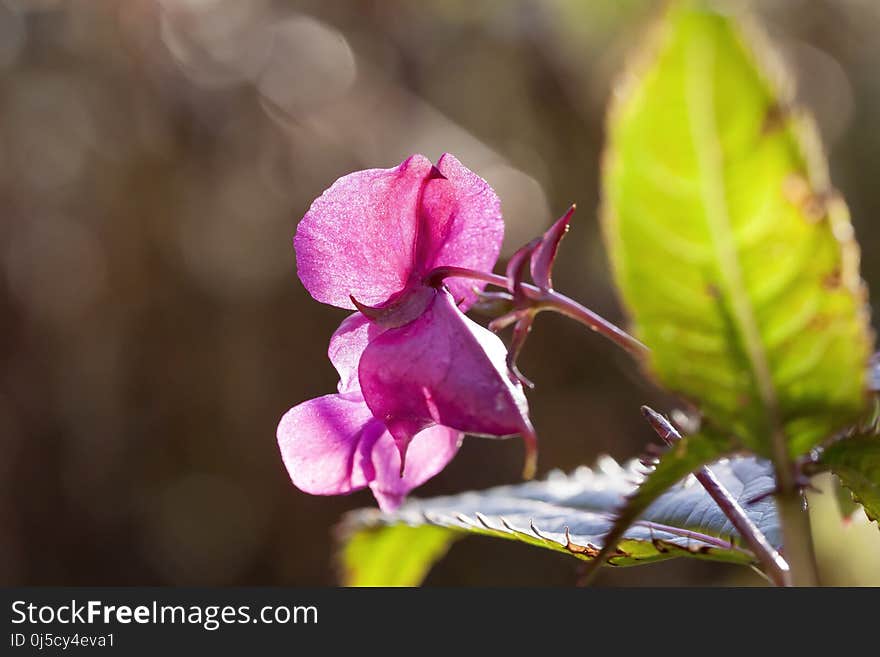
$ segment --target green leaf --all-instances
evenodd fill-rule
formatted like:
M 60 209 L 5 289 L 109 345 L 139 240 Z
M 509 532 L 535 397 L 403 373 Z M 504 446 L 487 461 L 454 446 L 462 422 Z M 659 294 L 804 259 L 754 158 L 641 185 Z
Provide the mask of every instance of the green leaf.
M 400 524 L 385 527 L 380 530 L 351 531 L 347 521 L 342 527 L 342 545 L 339 562 L 342 568 L 341 578 L 346 585 L 363 587 L 376 586 L 416 586 L 420 584 L 433 564 L 445 555 L 451 545 L 458 537 L 455 533 L 439 526 L 425 525 L 416 527 Z
M 384 514 L 374 508 L 350 512 L 341 522 L 341 571 L 345 585 L 416 585 L 455 539 L 472 534 L 515 540 L 589 560 L 601 551 L 605 534 L 614 526 L 615 511 L 634 493 L 645 472 L 644 466 L 634 461 L 623 467 L 606 456 L 595 469 L 583 467 L 568 475 L 555 471 L 545 480 L 425 500 L 412 499 L 394 514 Z M 616 565 L 633 565 L 682 556 L 744 564 L 753 563 L 753 555 L 742 545 L 736 531 L 708 495 L 692 479 L 673 485 L 691 470 L 681 466 L 671 482 L 661 475 L 666 493 L 653 495 L 650 506 L 638 521 L 627 527 L 609 561 Z M 744 502 L 772 489 L 774 481 L 770 464 L 750 457 L 720 462 L 712 469 L 735 496 Z M 779 545 L 780 535 L 774 502 L 769 498 L 746 507 L 755 522 L 773 544 Z M 686 462 L 702 464 L 704 457 L 693 457 Z
M 861 510 L 861 505 L 853 499 L 852 492 L 844 486 L 839 477 L 835 476 L 829 477 L 831 485 L 841 519 L 847 521 L 852 518 L 855 514 Z
M 829 470 L 839 477 L 842 484 L 852 492 L 853 499 L 861 505 L 869 519 L 880 523 L 880 435 L 872 431 L 842 439 L 825 448 L 818 457 L 817 462 L 813 465 L 815 470 Z
M 874 338 L 868 329 L 864 287 L 858 272 L 859 255 L 845 204 L 831 187 L 812 124 L 794 111 L 780 84 L 771 83 L 768 71 L 775 71 L 773 57 L 752 29 L 746 31 L 730 18 L 704 9 L 702 2 L 676 2 L 656 30 L 651 47 L 621 81 L 608 119 L 609 140 L 603 168 L 603 221 L 616 280 L 633 321 L 635 334 L 651 348 L 648 367 L 665 387 L 695 402 L 713 424 L 731 431 L 755 452 L 780 459 L 802 454 L 836 431 L 853 423 L 866 409 L 866 367 Z

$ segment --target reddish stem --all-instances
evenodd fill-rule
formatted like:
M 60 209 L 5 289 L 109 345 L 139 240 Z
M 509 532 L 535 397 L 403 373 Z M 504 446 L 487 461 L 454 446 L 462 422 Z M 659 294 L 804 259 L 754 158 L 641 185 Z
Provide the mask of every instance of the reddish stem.
M 788 564 L 769 542 L 766 537 L 752 521 L 737 500 L 710 469 L 705 466 L 694 472 L 694 476 L 712 498 L 739 533 L 763 567 L 766 575 L 776 586 L 792 586 L 790 569 Z M 681 440 L 681 435 L 673 425 L 660 414 L 647 406 L 642 406 L 642 413 L 662 440 L 670 446 Z
M 553 290 L 542 290 L 535 286 L 522 283 L 522 288 L 528 295 L 536 312 L 551 310 L 561 313 L 573 319 L 610 340 L 637 358 L 643 358 L 649 351 L 645 345 L 612 323 L 573 300 Z M 427 277 L 430 284 L 437 285 L 444 279 L 450 277 L 468 278 L 504 288 L 508 288 L 508 280 L 505 276 L 458 267 L 446 266 L 434 269 Z

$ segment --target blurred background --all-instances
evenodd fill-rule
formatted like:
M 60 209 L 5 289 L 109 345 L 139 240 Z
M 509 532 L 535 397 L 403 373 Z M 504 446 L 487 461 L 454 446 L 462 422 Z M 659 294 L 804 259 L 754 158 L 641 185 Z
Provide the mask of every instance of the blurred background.
M 291 238 L 310 201 L 341 175 L 361 168 L 393 166 L 415 151 L 434 159 L 449 150 L 493 185 L 502 199 L 507 225 L 504 259 L 576 201 L 579 209 L 557 265 L 556 287 L 615 321 L 624 321 L 611 284 L 595 217 L 604 110 L 614 78 L 658 7 L 650 0 L 278 0 L 0 0 L 0 584 L 333 585 L 332 530 L 343 511 L 374 503 L 368 492 L 333 498 L 310 497 L 292 488 L 274 443 L 277 420 L 291 405 L 333 390 L 337 378 L 324 353 L 330 334 L 347 312 L 313 302 L 296 279 Z M 880 226 L 874 220 L 880 211 L 880 5 L 874 0 L 778 0 L 758 3 L 765 24 L 797 75 L 800 97 L 817 115 L 835 181 L 849 201 L 864 254 L 863 272 L 876 297 L 880 290 Z M 539 385 L 531 395 L 532 417 L 541 437 L 541 472 L 591 462 L 600 452 L 628 460 L 654 438 L 637 411 L 641 403 L 670 406 L 611 345 L 563 318 L 542 316 L 521 360 L 522 370 Z M 427 580 L 428 585 L 572 585 L 577 561 L 521 545 L 473 538 L 458 544 Z M 818 547 L 826 584 L 880 584 L 880 533 L 859 514 L 845 526 L 829 493 L 814 506 Z M 521 469 L 521 443 L 469 438 L 451 466 L 417 492 L 426 496 L 515 482 Z M 604 585 L 760 584 L 756 575 L 721 565 L 679 561 L 631 569 L 604 569 Z

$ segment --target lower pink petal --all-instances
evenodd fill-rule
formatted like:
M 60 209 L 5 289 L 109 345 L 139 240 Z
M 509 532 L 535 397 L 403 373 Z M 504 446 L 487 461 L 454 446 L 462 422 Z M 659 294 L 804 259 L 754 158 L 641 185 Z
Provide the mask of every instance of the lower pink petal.
M 385 430 L 384 424 L 375 420 L 361 398 L 353 399 L 334 394 L 312 399 L 290 409 L 283 417 L 278 427 L 277 436 L 283 461 L 295 486 L 305 492 L 318 495 L 344 494 L 365 487 L 368 482 L 364 469 L 362 443 L 371 446 Z M 367 458 L 366 463 L 371 471 L 372 465 Z
M 382 510 L 389 511 L 396 509 L 410 490 L 420 485 L 443 469 L 456 453 L 462 438 L 461 433 L 444 427 L 431 427 L 414 438 L 405 475 L 400 476 L 400 456 L 393 439 L 382 422 L 376 420 L 362 398 L 356 396 L 328 395 L 299 404 L 284 415 L 278 427 L 277 436 L 283 461 L 295 486 L 305 492 L 317 495 L 345 494 L 370 486 Z
M 358 365 L 362 353 L 371 339 L 383 331 L 379 326 L 372 323 L 360 311 L 346 317 L 331 337 L 327 354 L 340 376 L 338 387 L 339 394 L 359 393 L 360 388 L 358 380 Z
M 382 510 L 388 512 L 395 510 L 409 492 L 437 474 L 450 462 L 459 449 L 463 436 L 461 432 L 441 426 L 435 426 L 424 430 L 414 437 L 407 453 L 405 474 L 400 477 L 400 454 L 392 437 L 387 431 L 377 440 L 372 450 L 372 461 L 375 471 L 375 478 L 369 485 Z
M 497 336 L 465 317 L 448 292 L 439 291 L 432 303 L 420 317 L 405 326 L 389 330 L 372 340 L 361 356 L 359 374 L 362 393 L 375 417 L 382 419 L 404 455 L 413 436 L 428 427 L 440 424 L 463 432 L 499 437 L 530 431 L 527 402 L 520 384 L 509 376 L 506 363 L 506 348 Z

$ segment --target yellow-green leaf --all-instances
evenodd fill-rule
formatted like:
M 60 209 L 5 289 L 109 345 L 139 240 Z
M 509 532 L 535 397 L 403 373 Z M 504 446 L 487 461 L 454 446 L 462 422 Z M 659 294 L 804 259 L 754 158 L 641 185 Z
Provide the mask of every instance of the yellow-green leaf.
M 604 224 L 615 276 L 638 337 L 651 348 L 648 366 L 663 386 L 696 402 L 712 423 L 736 434 L 746 446 L 778 460 L 803 453 L 862 414 L 866 405 L 866 367 L 873 343 L 864 306 L 866 295 L 858 272 L 859 256 L 845 204 L 829 184 L 825 164 L 809 120 L 793 109 L 778 79 L 779 67 L 752 27 L 747 30 L 731 18 L 704 8 L 706 3 L 687 1 L 672 4 L 641 59 L 620 82 L 608 121 L 609 139 L 604 166 Z
M 452 543 L 459 537 L 457 533 L 442 527 L 429 525 L 413 526 L 400 524 L 386 527 L 356 531 L 349 525 L 342 528 L 341 552 L 339 556 L 341 581 L 347 586 L 363 587 L 384 586 L 419 586 L 432 565 L 445 555 Z

